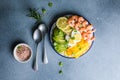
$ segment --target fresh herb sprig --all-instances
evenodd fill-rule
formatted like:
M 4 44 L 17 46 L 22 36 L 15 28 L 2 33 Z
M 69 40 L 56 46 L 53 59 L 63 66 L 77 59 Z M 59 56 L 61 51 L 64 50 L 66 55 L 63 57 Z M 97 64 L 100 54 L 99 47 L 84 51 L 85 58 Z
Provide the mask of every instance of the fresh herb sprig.
M 29 11 L 29 12 L 28 16 L 33 18 L 37 20 L 37 21 L 41 21 L 41 16 L 37 11 L 37 9 L 33 8 L 34 9 L 30 8 Z
M 36 10 L 38 9 L 33 8 L 29 8 L 29 14 L 27 16 L 31 17 L 35 19 L 39 22 L 41 21 L 41 19 L 42 15 Z M 46 14 L 47 10 L 44 8 L 40 9 L 42 10 L 42 14 Z M 52 1 L 51 3 L 50 1 L 48 4 L 49 7 L 52 7 L 53 5 Z

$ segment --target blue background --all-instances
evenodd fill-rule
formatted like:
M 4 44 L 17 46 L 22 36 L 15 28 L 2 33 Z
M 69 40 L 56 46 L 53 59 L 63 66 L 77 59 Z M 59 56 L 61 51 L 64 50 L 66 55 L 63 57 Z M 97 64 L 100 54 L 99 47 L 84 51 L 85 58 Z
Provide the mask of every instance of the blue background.
M 0 80 L 120 80 L 120 35 L 119 37 L 120 29 L 120 0 L 0 0 Z M 92 47 L 88 53 L 81 57 L 77 59 L 69 59 L 62 57 L 55 53 L 55 52 L 52 48 L 47 34 L 46 43 L 47 53 L 49 61 L 49 64 L 45 65 L 42 62 L 41 44 L 40 42 L 39 49 L 39 71 L 37 72 L 33 71 L 32 67 L 33 59 L 35 55 L 35 43 L 32 38 L 32 34 L 34 26 L 36 21 L 32 18 L 25 16 L 29 13 L 28 8 L 39 8 L 39 12 L 41 13 L 41 8 L 45 8 L 47 9 L 47 13 L 42 18 L 42 20 L 50 29 L 51 25 L 51 21 L 54 20 L 55 16 L 59 14 L 75 13 L 83 16 L 92 23 L 97 30 L 95 36 L 96 34 L 96 39 L 93 46 Z M 16 61 L 13 56 L 13 49 L 16 44 L 21 42 L 24 42 L 28 44 L 32 47 L 33 53 L 34 54 L 29 63 L 23 64 Z M 62 71 L 63 69 L 63 73 L 61 76 L 58 72 L 61 68 L 58 64 L 59 61 L 62 61 L 64 65 L 63 64 Z M 49 1 L 53 1 L 53 7 L 51 8 L 47 6 L 47 5 Z

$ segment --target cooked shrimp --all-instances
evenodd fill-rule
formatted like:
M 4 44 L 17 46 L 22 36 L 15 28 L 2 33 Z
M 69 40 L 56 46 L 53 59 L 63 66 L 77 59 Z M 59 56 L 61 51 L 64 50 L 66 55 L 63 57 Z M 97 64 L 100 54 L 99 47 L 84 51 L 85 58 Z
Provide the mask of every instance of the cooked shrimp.
M 87 30 L 92 30 L 93 28 L 92 24 L 91 24 L 87 26 Z
M 82 35 L 83 38 L 87 37 L 87 33 L 85 32 L 83 32 Z
M 85 20 L 84 19 L 83 17 L 79 17 L 78 20 L 79 23 L 81 23 Z
M 83 27 L 79 29 L 82 34 L 83 31 L 86 32 L 86 28 L 84 27 Z
M 88 25 L 88 22 L 85 20 L 82 24 L 83 28 L 84 27 Z
M 68 22 L 69 26 L 74 27 L 75 25 L 75 21 L 71 19 L 69 19 Z
M 90 40 L 92 41 L 95 40 L 95 39 L 94 35 Z
M 75 24 L 75 29 L 79 30 L 80 26 L 80 24 L 81 23 L 77 22 Z
M 95 37 L 94 36 L 89 39 L 86 39 L 86 41 L 90 43 L 95 40 Z
M 79 17 L 76 15 L 72 16 L 71 19 L 72 19 L 76 22 L 77 22 Z
M 93 29 L 93 25 L 88 23 L 87 20 L 86 20 L 82 17 L 80 17 L 75 15 L 71 17 L 68 19 L 68 22 L 69 26 L 73 27 L 81 33 L 83 39 L 91 43 L 94 39 L 95 41 L 95 38 L 93 34 L 93 33 L 97 30 Z M 82 26 L 81 27 L 81 25 L 82 25 Z
M 94 32 L 92 30 L 88 30 L 87 32 L 88 34 L 92 34 Z
M 79 30 L 79 27 L 77 26 L 74 27 L 76 28 L 74 29 Z
M 88 30 L 87 33 L 90 34 L 91 34 L 97 30 L 94 29 L 92 30 Z
M 86 36 L 82 38 L 85 40 L 88 41 L 88 38 Z

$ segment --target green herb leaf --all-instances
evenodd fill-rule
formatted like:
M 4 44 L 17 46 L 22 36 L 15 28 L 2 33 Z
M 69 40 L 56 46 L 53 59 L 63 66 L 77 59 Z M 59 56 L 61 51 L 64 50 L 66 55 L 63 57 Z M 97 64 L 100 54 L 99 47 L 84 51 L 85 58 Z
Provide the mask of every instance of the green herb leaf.
M 37 11 L 37 10 L 33 8 L 34 9 L 30 8 L 29 11 L 29 12 L 28 16 L 33 18 L 37 20 L 37 21 L 41 21 L 41 16 Z
M 42 10 L 43 15 L 44 14 L 46 14 L 46 9 L 44 7 Z
M 59 74 L 62 74 L 64 72 L 61 70 L 60 69 Z
M 76 39 L 74 38 L 76 37 L 71 37 L 72 40 Z
M 75 54 L 75 52 L 72 52 L 72 54 Z
M 80 51 L 82 48 L 79 48 Z
M 74 30 L 74 32 L 77 32 L 77 30 Z
M 49 7 L 52 7 L 53 5 L 52 1 L 51 3 L 50 1 L 48 4 Z
M 71 27 L 69 28 L 73 30 L 75 28 Z
M 59 62 L 59 66 L 62 67 L 63 65 L 63 63 L 61 62 Z

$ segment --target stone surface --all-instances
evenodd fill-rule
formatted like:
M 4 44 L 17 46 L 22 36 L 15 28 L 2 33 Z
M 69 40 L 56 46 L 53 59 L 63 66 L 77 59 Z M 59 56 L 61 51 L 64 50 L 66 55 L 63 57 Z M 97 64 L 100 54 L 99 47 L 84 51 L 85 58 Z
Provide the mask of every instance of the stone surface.
M 120 31 L 120 0 L 8 0 L 0 0 L 0 80 L 120 80 L 120 39 L 119 35 Z M 52 23 L 54 19 L 60 16 L 67 14 L 75 13 L 83 16 L 92 23 L 97 30 L 95 35 L 96 39 L 92 47 L 89 52 L 80 58 L 78 59 L 69 59 L 62 57 L 55 53 L 55 52 L 52 48 L 49 39 L 47 34 L 46 43 L 47 53 L 49 61 L 49 64 L 45 65 L 42 63 L 41 58 L 42 60 L 41 54 L 42 56 L 41 49 L 42 45 L 40 42 L 39 49 L 39 70 L 38 72 L 34 72 L 32 68 L 33 58 L 35 54 L 35 44 L 32 38 L 32 34 L 35 22 L 35 20 L 26 16 L 28 13 L 28 8 L 40 8 L 39 12 L 41 13 L 41 8 L 46 8 L 47 10 L 47 14 L 42 17 L 42 21 L 50 28 Z M 33 50 L 34 54 L 30 62 L 26 63 L 27 64 L 22 64 L 16 61 L 13 56 L 13 49 L 16 44 L 21 43 L 19 42 L 24 42 L 30 45 Z M 63 69 L 63 74 L 61 75 L 58 73 L 61 68 L 58 65 L 59 61 L 62 61 L 64 65 L 63 64 L 62 71 Z M 53 7 L 51 8 L 47 6 L 47 5 L 49 1 L 53 1 Z

